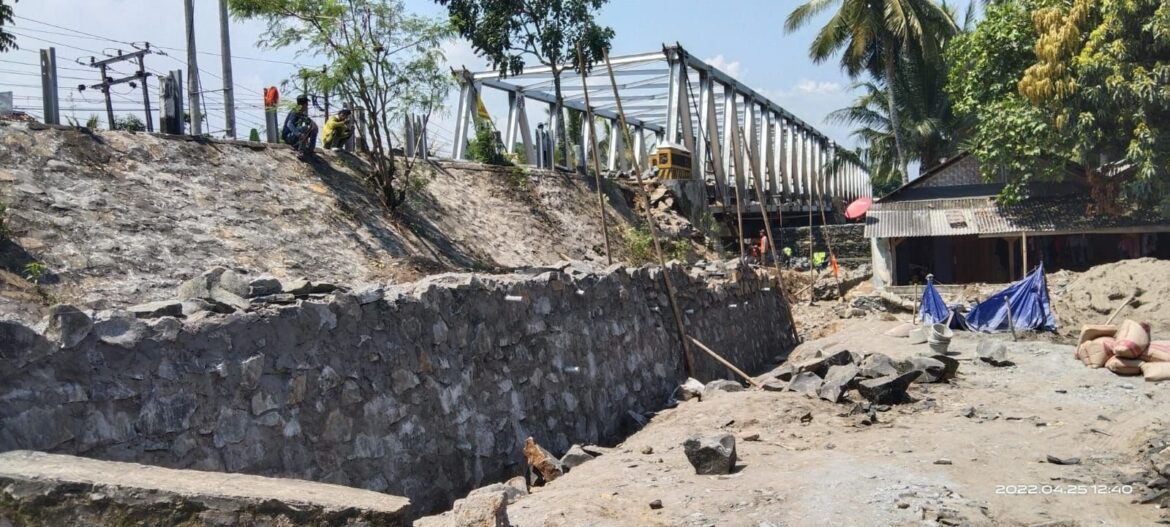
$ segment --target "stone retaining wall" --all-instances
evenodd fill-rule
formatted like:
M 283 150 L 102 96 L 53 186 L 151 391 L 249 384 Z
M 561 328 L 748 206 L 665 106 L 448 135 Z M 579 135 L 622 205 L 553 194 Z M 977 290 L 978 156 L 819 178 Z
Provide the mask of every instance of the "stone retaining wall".
M 517 275 L 442 274 L 415 283 L 303 296 L 290 305 L 254 304 L 245 312 L 140 319 L 124 311 L 85 312 L 58 307 L 47 326 L 34 329 L 13 321 L 0 321 L 0 450 L 29 449 L 164 466 L 301 478 L 387 492 L 411 498 L 416 514 L 444 506 L 476 486 L 523 472 L 522 442 L 529 435 L 558 455 L 574 443 L 608 443 L 622 438 L 634 416 L 662 408 L 682 376 L 680 348 L 658 268 L 591 270 L 569 265 Z M 710 283 L 698 272 L 672 268 L 688 331 L 747 371 L 758 370 L 792 347 L 781 297 L 753 274 L 736 283 Z M 727 376 L 726 370 L 696 350 L 696 376 L 705 381 Z
M 830 240 L 840 262 L 852 264 L 869 264 L 871 259 L 869 239 L 864 236 L 864 224 L 853 224 L 818 226 L 812 226 L 814 251 L 828 251 L 826 242 Z M 794 248 L 797 256 L 807 257 L 809 253 L 809 227 L 792 227 L 782 229 L 776 234 L 783 244 Z M 826 240 L 826 232 L 830 238 Z

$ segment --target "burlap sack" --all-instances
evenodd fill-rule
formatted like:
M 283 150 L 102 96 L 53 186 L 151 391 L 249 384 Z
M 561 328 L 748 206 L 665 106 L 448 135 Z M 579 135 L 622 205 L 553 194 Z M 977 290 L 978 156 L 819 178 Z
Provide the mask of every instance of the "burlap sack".
M 1116 341 L 1113 346 L 1112 350 L 1115 356 L 1128 359 L 1136 359 L 1140 357 L 1147 351 L 1150 341 L 1148 324 L 1140 324 L 1132 320 L 1126 319 L 1119 327 L 1115 335 Z
M 1170 380 L 1170 362 L 1146 362 L 1141 365 L 1141 371 L 1145 380 L 1152 382 Z
M 1078 341 L 1078 345 L 1085 342 L 1090 341 L 1103 336 L 1113 337 L 1118 329 L 1116 325 L 1083 325 Z
M 1142 366 L 1145 362 L 1139 359 L 1127 359 L 1113 356 L 1103 366 L 1118 375 L 1138 375 L 1143 373 Z
M 1143 354 L 1141 358 L 1148 362 L 1170 362 L 1170 341 L 1151 341 L 1145 354 Z
M 1078 346 L 1078 356 L 1081 360 L 1083 364 L 1091 368 L 1099 368 L 1105 365 L 1108 360 L 1113 357 L 1112 348 L 1115 342 L 1114 338 L 1107 336 L 1102 336 L 1090 341 L 1085 342 Z

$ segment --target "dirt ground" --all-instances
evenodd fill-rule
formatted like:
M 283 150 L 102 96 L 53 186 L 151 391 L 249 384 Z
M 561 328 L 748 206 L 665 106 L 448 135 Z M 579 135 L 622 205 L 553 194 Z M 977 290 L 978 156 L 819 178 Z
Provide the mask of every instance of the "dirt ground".
M 863 415 L 849 415 L 854 403 L 835 404 L 797 394 L 752 390 L 685 402 L 654 417 L 649 425 L 615 448 L 507 507 L 512 526 L 728 526 L 761 527 L 835 525 L 1153 525 L 1163 518 L 1161 509 L 1132 502 L 1145 487 L 1122 487 L 1126 475 L 1139 473 L 1138 447 L 1154 433 L 1164 431 L 1170 404 L 1166 386 L 1086 368 L 1073 359 L 1073 347 L 1045 342 L 1007 342 L 1012 366 L 994 367 L 974 358 L 979 336 L 958 334 L 949 350 L 960 362 L 957 378 L 946 384 L 914 384 L 909 394 L 917 401 L 877 412 L 878 423 L 862 424 Z M 927 352 L 927 347 L 881 334 L 897 322 L 853 321 L 828 338 L 807 342 L 796 351 L 802 356 L 809 349 L 879 352 L 901 357 Z M 738 466 L 729 476 L 698 476 L 690 466 L 680 445 L 689 435 L 732 432 L 737 438 Z M 1046 462 L 1046 455 L 1081 458 L 1078 465 L 1062 465 Z M 650 509 L 653 500 L 661 500 L 662 509 Z

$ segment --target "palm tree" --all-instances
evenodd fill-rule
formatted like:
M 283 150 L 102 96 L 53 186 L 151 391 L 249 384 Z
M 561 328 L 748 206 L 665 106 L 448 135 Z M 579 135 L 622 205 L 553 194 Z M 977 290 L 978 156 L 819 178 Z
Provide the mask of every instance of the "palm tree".
M 941 43 L 959 30 L 948 10 L 933 0 L 808 0 L 790 14 L 785 23 L 786 31 L 793 32 L 807 24 L 817 15 L 837 4 L 837 10 L 813 40 L 809 53 L 814 62 L 820 63 L 841 52 L 841 67 L 854 79 L 867 72 L 874 78 L 883 80 L 887 93 L 888 116 L 894 137 L 899 169 L 904 183 L 909 181 L 907 170 L 908 162 L 905 133 L 902 127 L 898 96 L 895 89 L 898 66 L 905 55 L 920 55 L 926 57 L 938 57 L 941 53 Z

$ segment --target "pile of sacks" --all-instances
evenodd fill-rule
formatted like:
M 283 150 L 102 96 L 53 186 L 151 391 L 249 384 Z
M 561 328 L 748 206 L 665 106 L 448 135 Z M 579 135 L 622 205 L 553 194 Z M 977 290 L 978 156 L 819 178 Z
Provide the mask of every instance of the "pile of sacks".
M 1104 367 L 1119 375 L 1142 375 L 1148 381 L 1157 381 L 1170 380 L 1170 341 L 1151 341 L 1149 324 L 1126 320 L 1120 325 L 1086 325 L 1082 327 L 1075 357 L 1091 368 Z

